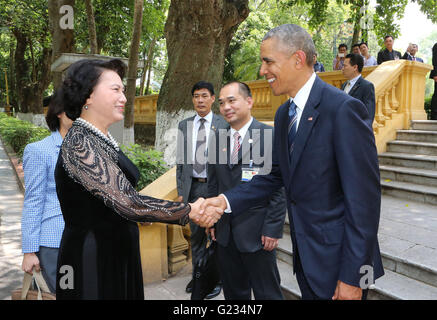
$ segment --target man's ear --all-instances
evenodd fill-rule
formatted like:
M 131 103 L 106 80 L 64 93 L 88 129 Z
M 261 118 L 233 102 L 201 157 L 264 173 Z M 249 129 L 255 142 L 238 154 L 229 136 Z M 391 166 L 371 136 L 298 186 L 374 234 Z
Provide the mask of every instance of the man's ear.
M 301 50 L 299 50 L 295 52 L 297 59 L 296 65 L 299 70 L 302 66 L 306 65 L 306 53 Z
M 254 102 L 252 97 L 247 97 L 246 100 L 249 105 L 249 109 L 252 109 L 253 105 Z

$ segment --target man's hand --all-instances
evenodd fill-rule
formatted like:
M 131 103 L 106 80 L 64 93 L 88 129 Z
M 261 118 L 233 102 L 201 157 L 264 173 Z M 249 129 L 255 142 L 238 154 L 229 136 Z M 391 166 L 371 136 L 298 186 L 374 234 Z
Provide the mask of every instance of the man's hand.
M 205 231 L 207 235 L 210 234 L 211 234 L 211 239 L 214 241 L 216 241 L 215 234 L 215 228 L 206 228 Z
M 220 218 L 227 206 L 226 201 L 221 195 L 217 197 L 211 198 L 206 199 L 200 206 L 200 213 L 201 217 L 199 223 L 199 225 L 208 227 L 212 227 Z
M 190 203 L 191 210 L 189 214 L 189 218 L 197 224 L 199 223 L 200 219 L 200 206 L 204 201 L 205 199 L 201 197 L 200 196 L 194 203 Z
M 361 288 L 349 285 L 339 280 L 338 280 L 336 289 L 333 298 L 332 296 L 332 300 L 361 300 L 362 296 L 362 290 Z
M 208 207 L 214 207 L 222 209 L 224 211 L 227 207 L 226 201 L 222 195 L 215 197 L 206 199 L 201 205 L 200 208 L 201 212 L 205 211 Z
M 436 83 L 437 81 L 437 76 L 434 76 L 433 78 Z
M 278 239 L 274 238 L 272 238 L 262 235 L 261 239 L 264 247 L 263 249 L 267 251 L 271 251 L 277 247 L 278 245 Z
M 194 221 L 197 224 L 202 227 L 208 227 L 208 228 L 212 226 L 220 219 L 222 214 L 224 210 L 218 207 L 211 205 L 204 206 L 204 203 L 208 201 L 200 197 L 196 202 L 190 203 L 191 209 L 189 215 L 190 219 Z
M 24 253 L 24 255 L 22 263 L 22 270 L 27 273 L 32 274 L 33 274 L 32 271 L 34 267 L 35 269 L 35 271 L 38 272 L 40 271 L 40 263 L 38 258 L 35 253 Z

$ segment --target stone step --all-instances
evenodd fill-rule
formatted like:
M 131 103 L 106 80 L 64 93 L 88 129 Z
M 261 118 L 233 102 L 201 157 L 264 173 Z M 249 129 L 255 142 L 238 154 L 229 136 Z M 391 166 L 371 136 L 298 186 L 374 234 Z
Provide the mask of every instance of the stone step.
M 394 299 L 405 300 L 433 300 L 437 299 L 437 287 L 407 276 L 389 269 L 385 268 L 385 275 L 375 281 L 375 285 L 371 286 L 368 296 L 368 300 L 390 300 Z M 291 241 L 289 234 L 284 234 L 283 239 L 280 239 L 277 251 L 277 263 L 281 278 L 281 285 L 283 292 L 285 298 L 291 300 L 300 299 L 301 296 L 297 281 L 293 272 Z M 383 261 L 384 266 L 393 266 Z
M 395 140 L 387 143 L 387 152 L 396 152 L 414 154 L 428 155 L 437 156 L 437 143 L 423 142 L 406 141 L 400 140 Z
M 437 131 L 414 130 L 413 130 L 397 130 L 396 140 L 412 141 L 425 142 L 437 143 Z
M 432 286 L 392 271 L 385 269 L 385 273 L 384 276 L 376 280 L 374 286 L 371 286 L 368 296 L 368 300 L 387 300 L 391 299 L 396 300 L 437 300 L 437 287 Z
M 437 187 L 437 170 L 431 170 L 412 168 L 404 167 L 400 166 L 380 165 L 380 175 L 382 180 L 386 181 L 388 180 L 412 183 L 430 186 Z
M 398 198 L 407 199 L 424 203 L 435 205 L 437 205 L 437 187 L 429 186 L 406 182 L 395 181 L 387 179 L 381 179 L 382 195 L 388 195 L 393 196 Z
M 400 166 L 414 168 L 432 170 L 437 170 L 437 156 L 423 155 L 418 155 L 406 153 L 386 152 L 378 155 L 380 165 L 387 165 Z
M 385 230 L 381 227 L 378 235 L 382 260 L 384 268 L 391 271 L 396 272 L 405 276 L 432 286 L 437 287 L 437 265 L 434 258 L 425 256 L 435 254 L 435 250 L 418 245 L 414 248 L 408 248 L 409 244 L 402 240 L 393 237 L 387 234 L 382 234 Z M 278 259 L 290 265 L 293 265 L 292 255 L 293 257 L 291 238 L 288 224 L 284 228 L 283 238 L 279 240 L 277 251 L 277 259 Z
M 424 130 L 437 131 L 437 121 L 435 120 L 415 120 L 411 121 L 411 128 L 415 130 Z

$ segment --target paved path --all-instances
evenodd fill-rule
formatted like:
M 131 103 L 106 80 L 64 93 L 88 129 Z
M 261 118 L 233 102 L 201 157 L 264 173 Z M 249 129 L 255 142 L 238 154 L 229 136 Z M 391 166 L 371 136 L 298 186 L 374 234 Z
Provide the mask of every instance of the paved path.
M 389 196 L 383 196 L 382 199 L 380 224 L 378 236 L 381 250 L 390 254 L 431 268 L 437 271 L 437 206 L 428 204 L 401 199 Z
M 22 255 L 21 250 L 21 214 L 23 199 L 23 195 L 19 189 L 15 174 L 8 157 L 1 142 L 0 143 L 0 300 L 9 299 L 11 291 L 21 286 L 23 274 L 21 270 Z

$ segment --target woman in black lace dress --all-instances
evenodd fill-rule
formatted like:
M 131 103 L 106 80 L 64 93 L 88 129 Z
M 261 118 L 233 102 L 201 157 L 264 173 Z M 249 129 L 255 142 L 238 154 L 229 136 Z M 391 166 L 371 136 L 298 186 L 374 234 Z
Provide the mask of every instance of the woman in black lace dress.
M 65 227 L 59 251 L 56 294 L 58 299 L 144 299 L 138 228 L 136 222 L 160 222 L 185 225 L 197 209 L 190 212 L 191 206 L 199 206 L 197 202 L 189 205 L 156 199 L 140 195 L 134 188 L 139 176 L 138 170 L 122 152 L 108 131 L 110 125 L 123 119 L 124 105 L 126 101 L 122 79 L 126 70 L 121 60 L 102 61 L 96 60 L 82 60 L 70 66 L 61 89 L 64 96 L 65 112 L 70 119 L 74 120 L 73 125 L 67 134 L 62 145 L 55 172 L 57 192 L 65 223 Z

